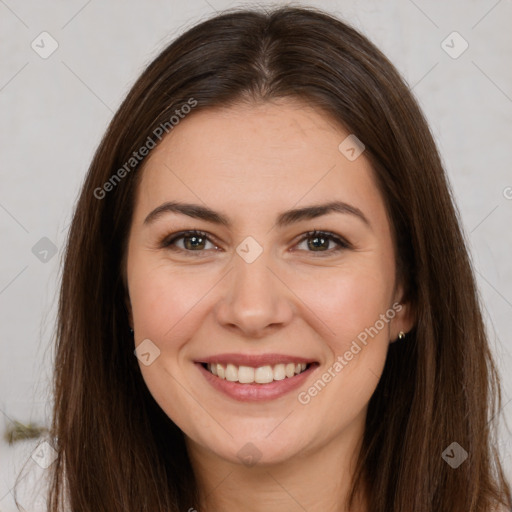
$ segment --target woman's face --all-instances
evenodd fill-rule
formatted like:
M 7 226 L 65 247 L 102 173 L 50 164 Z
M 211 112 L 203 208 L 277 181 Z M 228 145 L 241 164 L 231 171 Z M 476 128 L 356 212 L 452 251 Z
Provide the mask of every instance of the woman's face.
M 368 160 L 351 138 L 321 112 L 292 101 L 193 112 L 177 126 L 148 157 L 138 190 L 128 246 L 127 275 L 132 320 L 141 373 L 152 395 L 163 410 L 186 434 L 188 442 L 206 454 L 239 463 L 278 463 L 362 433 L 367 405 L 382 373 L 389 342 L 408 329 L 406 305 L 399 305 L 401 288 L 395 285 L 395 257 L 389 221 Z

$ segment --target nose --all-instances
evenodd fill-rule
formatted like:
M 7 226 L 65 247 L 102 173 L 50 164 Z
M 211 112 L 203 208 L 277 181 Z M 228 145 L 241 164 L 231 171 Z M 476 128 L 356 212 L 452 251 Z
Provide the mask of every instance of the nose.
M 252 263 L 247 262 L 236 253 L 232 261 L 233 268 L 224 279 L 221 288 L 221 295 L 215 309 L 217 321 L 225 328 L 238 332 L 249 338 L 261 338 L 273 331 L 283 327 L 290 323 L 294 313 L 292 300 L 293 294 L 286 285 L 283 278 L 272 264 L 271 255 L 265 251 Z

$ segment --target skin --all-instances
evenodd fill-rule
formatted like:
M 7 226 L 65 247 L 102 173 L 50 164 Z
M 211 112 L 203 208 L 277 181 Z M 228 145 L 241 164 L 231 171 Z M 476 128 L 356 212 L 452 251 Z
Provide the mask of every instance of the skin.
M 149 366 L 139 363 L 143 377 L 154 399 L 186 435 L 188 449 L 206 511 L 345 511 L 342 504 L 360 447 L 367 407 L 383 369 L 389 343 L 412 327 L 411 314 L 406 304 L 306 406 L 298 402 L 297 393 L 308 389 L 346 351 L 361 332 L 372 325 L 401 298 L 401 287 L 396 281 L 394 245 L 384 203 L 365 154 L 350 162 L 337 148 L 349 134 L 322 112 L 289 99 L 271 103 L 247 104 L 195 112 L 180 122 L 148 157 L 137 192 L 134 215 L 129 236 L 126 272 L 130 312 L 136 345 L 149 338 L 161 353 Z M 231 352 L 250 354 L 279 353 L 306 357 L 320 364 L 304 386 L 279 398 L 265 402 L 243 403 L 221 394 L 209 384 L 194 363 L 202 357 Z M 277 228 L 276 217 L 285 210 L 333 201 L 343 201 L 362 211 L 370 225 L 349 213 L 332 213 Z M 176 213 L 165 213 L 148 225 L 143 220 L 157 207 L 170 200 L 204 205 L 223 214 L 232 222 L 231 228 Z M 183 238 L 175 242 L 174 249 L 160 245 L 171 234 L 194 229 L 206 232 L 211 239 L 195 249 Z M 316 249 L 304 234 L 315 229 L 330 232 L 349 241 L 350 247 L 336 251 L 337 243 L 325 241 Z M 251 264 L 235 253 L 238 245 L 250 235 L 263 247 L 263 253 Z M 236 454 L 250 441 L 257 448 L 260 459 L 254 466 L 245 466 Z M 367 511 L 363 495 L 357 509 Z

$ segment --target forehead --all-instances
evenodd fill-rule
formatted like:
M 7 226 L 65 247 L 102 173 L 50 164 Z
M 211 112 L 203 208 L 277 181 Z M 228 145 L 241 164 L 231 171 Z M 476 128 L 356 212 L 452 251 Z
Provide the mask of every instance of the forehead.
M 243 104 L 194 112 L 180 122 L 149 155 L 144 167 L 138 193 L 138 206 L 144 210 L 171 199 L 203 202 L 219 210 L 238 206 L 246 211 L 276 211 L 294 205 L 329 200 L 342 200 L 365 205 L 377 214 L 382 213 L 383 202 L 377 189 L 370 164 L 363 154 L 351 162 L 338 147 L 351 134 L 325 113 L 305 103 L 286 100 L 275 103 L 264 103 L 255 105 Z

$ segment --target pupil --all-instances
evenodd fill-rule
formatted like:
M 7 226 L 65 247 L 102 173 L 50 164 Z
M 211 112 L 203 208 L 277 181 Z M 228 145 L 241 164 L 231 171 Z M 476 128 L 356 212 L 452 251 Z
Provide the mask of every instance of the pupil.
M 200 244 L 201 245 L 202 238 L 197 236 L 190 236 L 188 239 L 188 241 L 189 245 L 193 248 L 197 248 Z
M 323 242 L 324 245 L 326 241 L 326 238 L 316 236 L 318 237 L 311 238 L 312 242 L 310 245 L 310 247 L 318 248 L 322 246 L 322 242 Z M 319 241 L 322 241 L 320 243 L 319 245 Z

